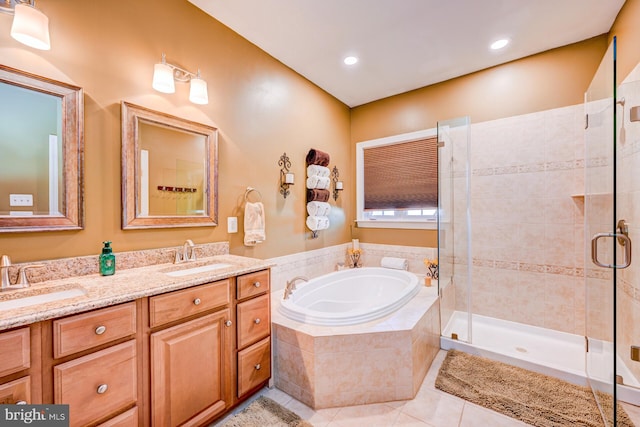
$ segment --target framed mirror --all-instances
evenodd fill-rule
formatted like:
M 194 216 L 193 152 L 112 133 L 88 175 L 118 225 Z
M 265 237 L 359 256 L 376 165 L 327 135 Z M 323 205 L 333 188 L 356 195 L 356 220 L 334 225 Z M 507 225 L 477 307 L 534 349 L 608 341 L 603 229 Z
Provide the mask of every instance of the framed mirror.
M 211 127 L 122 101 L 122 171 L 123 229 L 211 226 L 217 226 L 217 128 Z
M 74 230 L 82 229 L 84 224 L 83 207 L 83 195 L 84 101 L 82 88 L 0 65 L 0 165 L 0 232 L 16 232 Z

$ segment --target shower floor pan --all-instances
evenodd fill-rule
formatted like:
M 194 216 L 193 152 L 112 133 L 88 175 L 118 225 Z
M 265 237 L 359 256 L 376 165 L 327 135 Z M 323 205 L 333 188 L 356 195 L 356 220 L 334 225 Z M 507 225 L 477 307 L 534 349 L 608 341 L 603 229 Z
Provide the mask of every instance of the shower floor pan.
M 455 349 L 485 357 L 562 379 L 578 385 L 587 385 L 585 353 L 585 338 L 581 336 L 479 315 L 473 315 L 472 344 L 467 343 L 468 328 L 467 313 L 456 311 L 447 324 L 441 337 L 441 348 L 446 350 Z M 612 343 L 593 339 L 590 342 L 590 352 L 593 363 L 589 368 L 592 383 L 597 388 L 607 390 L 613 377 L 610 361 L 613 353 Z M 620 358 L 616 358 L 618 374 L 622 376 L 624 385 L 619 385 L 617 392 L 618 399 L 635 404 L 640 401 L 640 382 L 632 374 Z M 453 332 L 458 336 L 457 340 L 451 338 Z

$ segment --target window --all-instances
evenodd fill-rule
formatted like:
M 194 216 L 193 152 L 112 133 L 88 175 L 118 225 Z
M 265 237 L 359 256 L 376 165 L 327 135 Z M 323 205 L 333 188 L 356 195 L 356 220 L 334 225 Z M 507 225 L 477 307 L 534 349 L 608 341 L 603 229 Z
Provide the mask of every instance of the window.
M 437 213 L 437 138 L 435 129 L 431 129 L 358 143 L 356 147 L 357 189 L 357 217 L 358 225 L 364 227 L 399 228 L 435 228 Z

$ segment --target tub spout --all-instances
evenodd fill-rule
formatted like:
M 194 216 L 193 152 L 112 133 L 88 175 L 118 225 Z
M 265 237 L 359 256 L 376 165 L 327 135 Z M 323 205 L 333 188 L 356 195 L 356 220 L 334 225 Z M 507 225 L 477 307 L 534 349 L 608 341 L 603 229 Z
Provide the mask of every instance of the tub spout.
M 308 282 L 308 278 L 307 278 L 303 276 L 297 276 L 292 279 L 288 281 L 287 282 L 285 288 L 284 295 L 283 299 L 288 299 L 289 297 L 293 292 L 296 288 L 295 282 L 299 280 L 303 281 Z

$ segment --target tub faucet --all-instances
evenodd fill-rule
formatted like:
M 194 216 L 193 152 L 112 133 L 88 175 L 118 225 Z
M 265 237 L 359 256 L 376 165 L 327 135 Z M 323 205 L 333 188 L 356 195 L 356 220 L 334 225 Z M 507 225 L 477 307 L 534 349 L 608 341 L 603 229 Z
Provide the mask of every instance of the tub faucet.
M 308 278 L 307 278 L 303 276 L 297 276 L 292 279 L 286 282 L 285 290 L 283 299 L 288 299 L 289 297 L 293 292 L 296 288 L 295 282 L 298 280 L 302 280 L 303 281 L 308 282 Z

